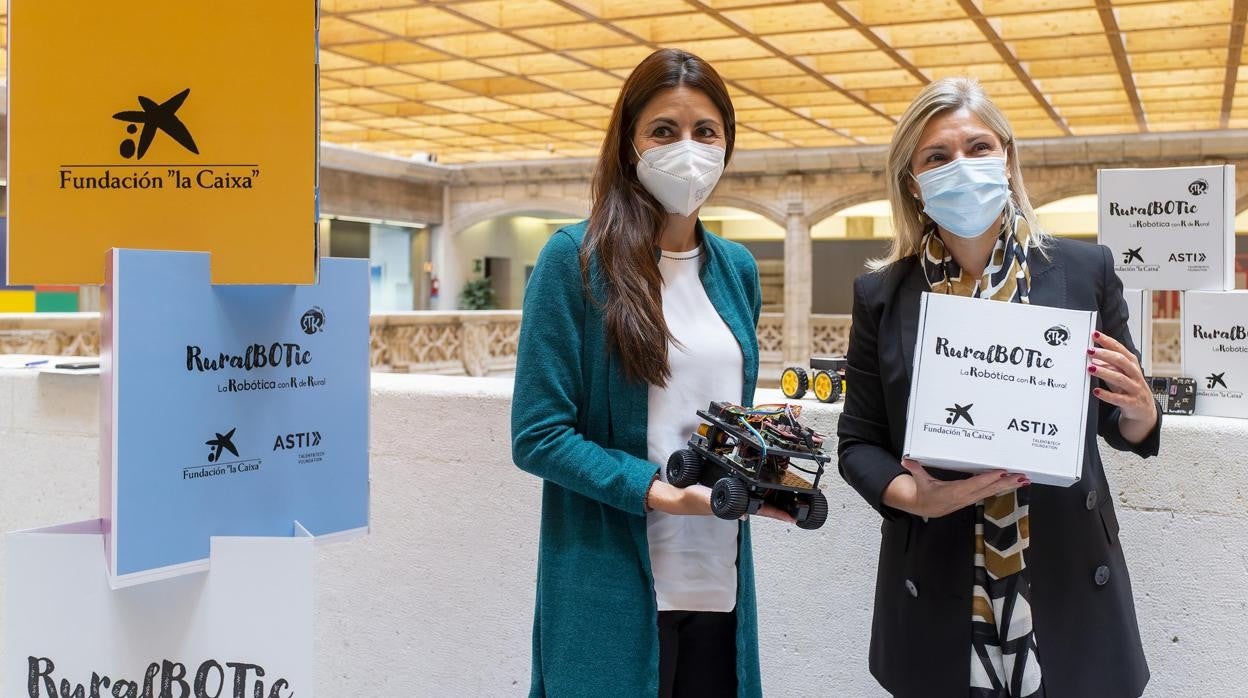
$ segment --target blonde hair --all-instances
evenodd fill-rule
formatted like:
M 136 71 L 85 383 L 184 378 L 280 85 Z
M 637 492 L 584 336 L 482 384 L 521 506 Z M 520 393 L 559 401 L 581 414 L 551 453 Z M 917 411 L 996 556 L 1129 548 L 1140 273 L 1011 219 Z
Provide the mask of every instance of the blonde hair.
M 1040 229 L 1025 188 L 1012 128 L 1004 114 L 988 97 L 977 80 L 963 77 L 952 77 L 934 81 L 925 87 L 902 115 L 890 144 L 887 160 L 887 191 L 893 217 L 894 239 L 886 257 L 867 261 L 868 267 L 874 270 L 918 253 L 926 226 L 926 218 L 920 209 L 920 201 L 912 195 L 908 182 L 911 176 L 911 159 L 918 146 L 920 136 L 930 120 L 937 115 L 966 108 L 979 117 L 1000 140 L 1006 152 L 1007 167 L 1010 175 L 1011 200 L 1031 229 L 1029 247 L 1044 248 L 1051 237 Z

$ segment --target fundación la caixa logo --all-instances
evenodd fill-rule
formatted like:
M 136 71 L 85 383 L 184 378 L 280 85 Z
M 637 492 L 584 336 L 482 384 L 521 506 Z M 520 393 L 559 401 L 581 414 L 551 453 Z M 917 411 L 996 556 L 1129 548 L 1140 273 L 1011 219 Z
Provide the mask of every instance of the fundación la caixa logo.
M 164 143 L 180 146 L 175 152 L 183 159 L 187 154 L 200 156 L 200 145 L 192 133 L 192 126 L 179 113 L 191 97 L 192 89 L 187 87 L 161 102 L 141 94 L 136 97 L 140 108 L 114 112 L 110 118 L 125 123 L 126 135 L 117 150 L 126 163 L 87 163 L 61 165 L 59 169 L 60 190 L 178 190 L 199 189 L 222 190 L 253 189 L 261 170 L 257 164 L 208 164 L 195 161 L 178 162 Z M 159 156 L 160 163 L 143 168 L 144 160 L 153 150 L 165 153 Z
M 954 406 L 945 408 L 945 410 L 949 415 L 946 419 L 946 424 L 952 425 L 956 425 L 964 420 L 969 426 L 974 426 L 974 422 L 969 412 L 974 404 L 961 405 L 954 402 Z
M 1232 389 L 1229 384 L 1235 382 L 1227 378 L 1228 371 L 1223 371 L 1218 373 L 1212 373 L 1205 378 L 1205 389 L 1198 392 L 1199 396 L 1238 399 L 1243 398 L 1243 390 Z
M 120 143 L 120 154 L 127 159 L 133 157 L 139 161 L 144 157 L 158 132 L 162 132 L 192 153 L 200 154 L 191 133 L 176 113 L 186 100 L 190 93 L 191 89 L 187 88 L 160 104 L 145 96 L 137 96 L 142 111 L 122 111 L 114 114 L 113 118 L 127 123 L 126 132 L 132 135 L 138 131 L 138 125 L 143 125 L 137 143 L 131 138 L 127 138 Z
M 208 463 L 182 468 L 182 480 L 191 480 L 260 471 L 262 459 L 246 459 L 242 457 L 234 439 L 238 427 L 233 427 L 224 432 L 213 431 L 214 436 L 203 443 L 210 448 L 207 458 Z M 221 460 L 227 452 L 238 460 L 228 461 Z
M 972 413 L 973 403 L 962 404 L 955 401 L 952 406 L 943 408 L 946 416 L 942 423 L 925 423 L 922 429 L 926 432 L 955 437 L 971 438 L 991 441 L 994 437 L 994 432 L 989 430 L 976 427 Z

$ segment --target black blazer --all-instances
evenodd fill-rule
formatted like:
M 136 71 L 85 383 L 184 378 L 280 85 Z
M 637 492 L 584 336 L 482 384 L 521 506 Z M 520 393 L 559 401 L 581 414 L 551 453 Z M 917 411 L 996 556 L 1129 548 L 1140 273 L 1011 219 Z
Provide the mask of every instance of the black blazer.
M 917 257 L 909 257 L 855 280 L 852 329 L 848 347 L 847 394 L 838 427 L 840 474 L 883 516 L 870 654 L 870 670 L 884 688 L 900 698 L 963 698 L 968 694 L 971 645 L 971 595 L 973 572 L 973 507 L 927 521 L 883 505 L 881 495 L 893 478 L 904 473 L 901 463 L 920 297 L 929 288 Z M 1142 444 L 1131 445 L 1120 435 L 1118 408 L 1090 397 L 1082 480 L 1068 488 L 1032 485 L 1030 504 L 1031 541 L 1027 556 L 1032 589 L 1032 611 L 1046 694 L 1066 698 L 1138 697 L 1150 677 L 1139 637 L 1128 572 L 1118 541 L 1118 525 L 1096 442 L 1098 433 L 1112 447 L 1146 457 L 1158 453 L 1161 420 Z M 1098 311 L 1098 329 L 1137 352 L 1127 330 L 1127 309 L 1108 248 L 1056 238 L 1046 253 L 1031 253 L 1031 304 Z M 949 471 L 932 470 L 942 480 L 966 476 Z

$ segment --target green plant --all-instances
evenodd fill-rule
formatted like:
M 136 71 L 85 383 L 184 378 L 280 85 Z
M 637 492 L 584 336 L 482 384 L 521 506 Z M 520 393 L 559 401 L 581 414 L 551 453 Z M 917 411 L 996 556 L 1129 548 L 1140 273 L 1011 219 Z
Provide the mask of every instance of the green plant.
M 459 296 L 459 307 L 463 310 L 488 310 L 497 308 L 497 299 L 495 291 L 488 277 L 484 277 L 466 282 Z

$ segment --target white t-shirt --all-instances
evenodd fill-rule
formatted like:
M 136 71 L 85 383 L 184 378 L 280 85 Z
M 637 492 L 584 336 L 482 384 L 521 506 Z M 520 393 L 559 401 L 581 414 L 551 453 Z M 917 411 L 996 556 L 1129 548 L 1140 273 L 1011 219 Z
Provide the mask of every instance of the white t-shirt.
M 712 401 L 740 403 L 743 387 L 743 359 L 740 346 L 704 290 L 700 277 L 702 247 L 685 253 L 663 252 L 658 264 L 663 280 L 662 298 L 664 318 L 677 343 L 668 346 L 671 376 L 666 387 L 650 386 L 648 397 L 648 459 L 661 465 L 661 477 L 666 481 L 666 464 L 670 454 L 684 447 L 701 421 L 695 412 L 707 409 Z M 647 515 L 649 549 L 659 610 L 709 611 L 726 612 L 735 609 L 737 586 L 738 521 L 725 521 L 713 516 L 675 516 L 652 510 Z

